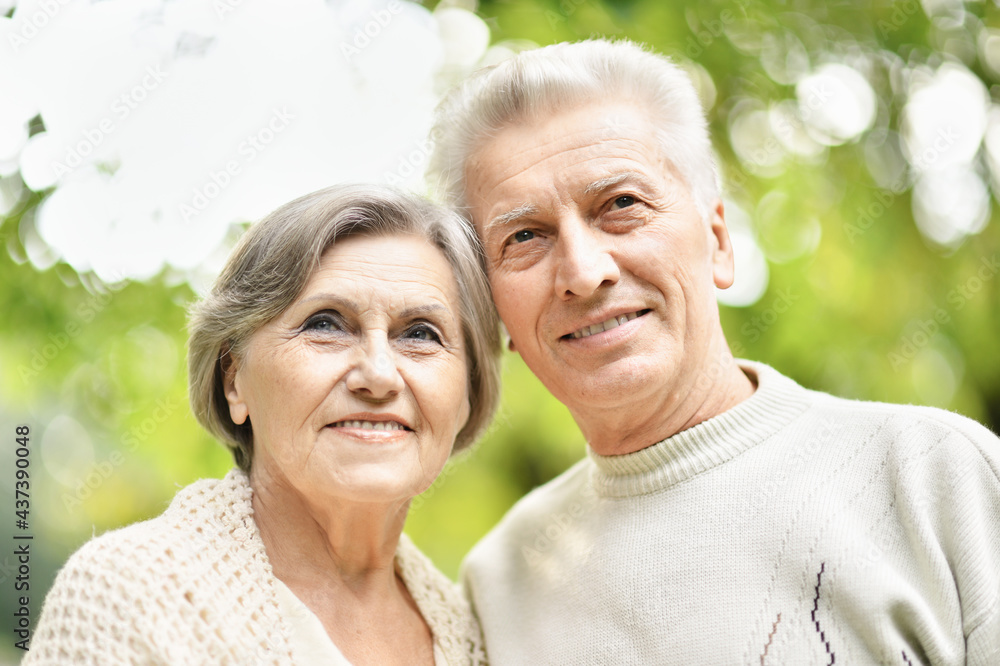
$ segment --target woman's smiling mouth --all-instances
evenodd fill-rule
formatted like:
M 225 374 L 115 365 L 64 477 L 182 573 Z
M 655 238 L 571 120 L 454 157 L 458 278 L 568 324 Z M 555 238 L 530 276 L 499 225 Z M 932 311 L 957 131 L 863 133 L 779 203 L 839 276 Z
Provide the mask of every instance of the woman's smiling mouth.
M 407 431 L 411 429 L 395 421 L 381 421 L 351 420 L 345 420 L 333 423 L 328 427 L 337 428 L 352 428 L 365 430 L 384 431 Z

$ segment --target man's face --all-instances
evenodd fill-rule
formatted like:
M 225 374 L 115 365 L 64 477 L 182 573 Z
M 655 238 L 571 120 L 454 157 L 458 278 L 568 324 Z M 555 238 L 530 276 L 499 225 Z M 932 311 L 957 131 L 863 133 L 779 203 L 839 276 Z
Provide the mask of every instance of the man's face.
M 707 367 L 710 341 L 720 333 L 713 283 L 724 288 L 732 282 L 732 256 L 719 202 L 707 223 L 701 219 L 688 188 L 663 153 L 648 114 L 638 104 L 595 103 L 552 113 L 537 122 L 510 125 L 476 151 L 467 164 L 467 195 L 475 226 L 485 246 L 488 270 L 498 310 L 511 337 L 512 345 L 547 388 L 581 420 L 596 412 L 676 403 Z

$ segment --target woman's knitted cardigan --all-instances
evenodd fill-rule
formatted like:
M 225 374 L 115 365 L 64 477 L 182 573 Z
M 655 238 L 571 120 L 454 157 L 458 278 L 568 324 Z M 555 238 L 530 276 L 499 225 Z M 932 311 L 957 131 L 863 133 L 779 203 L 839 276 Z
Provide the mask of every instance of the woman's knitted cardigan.
M 246 474 L 234 468 L 224 479 L 201 480 L 181 490 L 162 516 L 101 535 L 83 546 L 63 567 L 47 597 L 24 664 L 130 664 L 292 664 L 289 627 L 281 615 L 275 590 L 276 581 L 253 516 L 251 488 Z M 427 623 L 449 664 L 485 664 L 479 627 L 458 588 L 433 566 L 404 534 L 396 551 L 396 568 Z

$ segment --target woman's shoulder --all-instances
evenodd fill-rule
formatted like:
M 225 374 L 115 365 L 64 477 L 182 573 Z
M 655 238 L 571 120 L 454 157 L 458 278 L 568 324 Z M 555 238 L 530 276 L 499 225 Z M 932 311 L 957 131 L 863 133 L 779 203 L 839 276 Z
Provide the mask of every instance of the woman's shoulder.
M 107 532 L 88 541 L 68 559 L 64 569 L 91 568 L 105 562 L 113 562 L 114 569 L 124 575 L 135 569 L 141 570 L 154 565 L 161 571 L 168 560 L 180 561 L 203 556 L 207 548 L 222 546 L 221 541 L 233 538 L 248 540 L 251 536 L 248 528 L 253 525 L 250 487 L 243 473 L 235 470 L 222 479 L 203 479 L 195 482 L 179 491 L 162 515 Z
M 259 654 L 283 651 L 282 626 L 275 604 L 269 604 L 270 567 L 252 519 L 249 485 L 243 472 L 232 472 L 223 479 L 200 480 L 180 490 L 163 515 L 106 533 L 85 543 L 62 567 L 43 605 L 42 614 L 29 653 L 39 663 L 67 663 L 85 657 L 108 657 L 108 663 L 143 663 L 151 661 L 182 663 L 199 650 L 220 650 L 244 656 L 259 648 L 249 644 L 264 635 Z
M 487 664 L 480 626 L 459 586 L 437 569 L 430 560 L 406 535 L 402 533 L 396 552 L 396 568 L 443 652 L 448 664 Z
M 464 600 L 457 585 L 438 569 L 431 561 L 412 541 L 405 533 L 400 535 L 395 558 L 397 570 L 413 596 L 415 593 L 430 594 L 443 600 L 452 601 L 460 605 Z
M 151 586 L 182 578 L 197 578 L 195 567 L 204 567 L 204 560 L 217 556 L 217 551 L 232 551 L 227 542 L 239 533 L 247 531 L 246 520 L 253 524 L 249 496 L 243 497 L 241 477 L 230 473 L 225 479 L 202 479 L 180 490 L 164 513 L 156 517 L 107 532 L 88 541 L 72 554 L 60 570 L 50 595 L 65 591 L 73 594 L 101 596 L 104 601 L 149 595 Z

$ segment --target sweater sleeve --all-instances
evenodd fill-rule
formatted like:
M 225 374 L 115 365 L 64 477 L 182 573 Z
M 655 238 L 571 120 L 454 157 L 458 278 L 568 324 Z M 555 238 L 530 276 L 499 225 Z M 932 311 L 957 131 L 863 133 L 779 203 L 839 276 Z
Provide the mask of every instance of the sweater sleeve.
M 1000 663 L 1000 439 L 986 428 L 963 418 L 955 427 L 958 431 L 953 451 L 958 472 L 948 504 L 952 508 L 945 523 L 949 525 L 954 575 L 959 588 L 966 639 L 966 662 L 968 666 L 992 666 Z
M 978 583 L 982 587 L 976 592 L 982 595 L 980 616 L 973 618 L 974 624 L 967 638 L 967 666 L 984 666 L 1000 664 L 1000 440 L 994 437 L 991 442 L 993 448 L 989 468 L 983 472 L 983 484 L 986 490 L 982 499 L 981 523 L 972 526 L 980 529 L 983 536 L 980 545 L 986 553 L 983 564 L 983 574 Z
M 979 625 L 969 636 L 967 642 L 967 666 L 990 666 L 1000 663 L 1000 624 L 997 614 L 994 614 L 992 621 Z
M 60 571 L 45 600 L 40 618 L 23 664 L 27 666 L 75 664 L 84 665 L 105 665 L 158 664 L 164 662 L 156 657 L 147 638 L 135 625 L 141 616 L 142 598 L 136 593 L 139 588 L 124 560 L 115 557 L 106 540 L 99 539 L 86 544 L 70 558 Z

